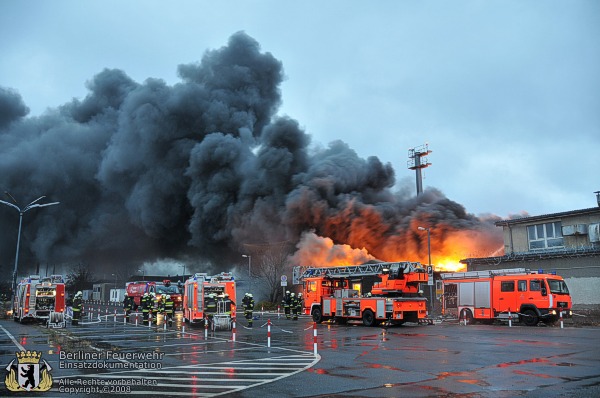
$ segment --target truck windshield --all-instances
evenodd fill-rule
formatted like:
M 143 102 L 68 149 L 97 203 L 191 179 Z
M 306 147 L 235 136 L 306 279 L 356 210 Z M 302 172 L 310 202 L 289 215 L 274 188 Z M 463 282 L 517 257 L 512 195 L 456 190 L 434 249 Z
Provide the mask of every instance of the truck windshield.
M 177 294 L 180 292 L 179 291 L 176 285 L 165 286 L 163 285 L 158 285 L 156 286 L 157 294 Z
M 566 283 L 562 280 L 554 280 L 550 279 L 546 282 L 548 282 L 549 288 L 551 293 L 556 294 L 569 294 L 569 292 Z

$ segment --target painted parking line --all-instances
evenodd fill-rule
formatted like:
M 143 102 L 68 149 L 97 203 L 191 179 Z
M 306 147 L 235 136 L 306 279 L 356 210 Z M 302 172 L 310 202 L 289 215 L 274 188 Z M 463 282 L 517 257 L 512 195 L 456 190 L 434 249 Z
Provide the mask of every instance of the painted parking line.
M 160 368 L 133 369 L 129 367 L 117 367 L 107 370 L 86 370 L 85 374 L 74 374 L 63 376 L 55 376 L 54 389 L 72 382 L 81 384 L 83 379 L 91 383 L 100 382 L 115 386 L 129 383 L 131 387 L 127 394 L 140 395 L 152 395 L 213 397 L 228 394 L 286 378 L 313 366 L 320 360 L 320 356 L 290 347 L 274 347 L 268 348 L 263 344 L 241 341 L 234 342 L 229 338 L 214 336 L 204 337 L 203 333 L 194 333 L 141 326 L 119 324 L 106 328 L 111 323 L 91 324 L 83 328 L 73 328 L 63 333 L 69 340 L 78 339 L 85 340 L 90 348 L 97 351 L 107 351 L 106 345 L 110 344 L 110 351 L 123 353 L 140 351 L 157 352 L 170 360 L 160 363 Z M 230 358 L 226 361 L 211 361 L 220 357 L 222 353 L 229 353 Z M 253 357 L 239 360 L 232 360 L 236 354 Z M 129 365 L 127 361 L 119 360 L 122 364 Z M 197 363 L 200 359 L 205 363 Z
M 20 351 L 25 351 L 25 349 L 22 345 L 18 343 L 14 336 L 7 330 L 2 326 L 0 324 L 0 327 L 13 343 Z
M 294 355 L 281 355 L 253 360 L 230 361 L 199 365 L 184 365 L 154 370 L 137 370 L 108 373 L 66 376 L 62 379 L 74 378 L 101 379 L 113 382 L 118 379 L 127 380 L 151 380 L 155 381 L 151 388 L 137 389 L 132 389 L 129 394 L 141 395 L 145 394 L 175 396 L 193 394 L 197 396 L 212 397 L 237 392 L 260 385 L 280 380 L 312 367 L 321 358 L 306 354 L 298 354 Z M 61 377 L 55 377 L 56 382 L 60 383 Z

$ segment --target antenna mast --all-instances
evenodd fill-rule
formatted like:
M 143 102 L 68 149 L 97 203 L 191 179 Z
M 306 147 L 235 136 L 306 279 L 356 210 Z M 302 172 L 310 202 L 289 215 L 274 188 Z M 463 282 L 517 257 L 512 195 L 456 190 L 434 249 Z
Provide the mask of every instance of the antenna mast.
M 431 153 L 432 151 L 428 149 L 428 143 L 420 146 L 409 149 L 408 154 L 409 159 L 407 163 L 407 168 L 416 171 L 416 180 L 417 196 L 423 193 L 422 178 L 421 169 L 425 168 L 431 165 L 428 160 L 425 156 Z

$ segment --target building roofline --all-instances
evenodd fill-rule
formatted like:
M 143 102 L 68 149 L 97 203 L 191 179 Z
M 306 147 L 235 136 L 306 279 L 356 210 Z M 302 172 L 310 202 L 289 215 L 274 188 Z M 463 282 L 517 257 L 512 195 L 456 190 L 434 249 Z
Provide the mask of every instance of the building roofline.
M 593 247 L 595 248 L 585 248 L 563 249 L 548 251 L 518 253 L 514 253 L 502 256 L 479 258 L 473 258 L 461 259 L 459 262 L 468 266 L 473 265 L 499 265 L 500 263 L 513 262 L 526 262 L 544 260 L 556 258 L 591 257 L 595 257 L 600 256 L 600 248 Z
M 585 209 L 568 211 L 564 212 L 547 214 L 535 216 L 510 219 L 498 221 L 494 223 L 497 226 L 505 226 L 521 224 L 537 221 L 541 221 L 545 220 L 554 219 L 567 216 L 586 215 L 591 214 L 600 213 L 600 207 L 594 207 Z

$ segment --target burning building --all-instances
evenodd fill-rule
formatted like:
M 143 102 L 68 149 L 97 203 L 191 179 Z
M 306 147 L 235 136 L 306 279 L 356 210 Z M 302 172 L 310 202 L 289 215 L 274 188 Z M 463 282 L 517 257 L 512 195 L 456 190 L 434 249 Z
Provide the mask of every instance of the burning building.
M 437 270 L 455 270 L 461 258 L 491 254 L 502 246 L 501 232 L 494 228 L 494 219 L 479 219 L 432 187 L 416 197 L 397 185 L 394 169 L 374 156 L 364 159 L 340 140 L 322 148 L 311 146 L 311 138 L 293 119 L 276 115 L 281 101 L 282 64 L 273 55 L 261 51 L 258 42 L 241 31 L 233 35 L 226 46 L 206 52 L 200 63 L 178 66 L 181 82 L 172 86 L 157 78 L 138 83 L 121 70 L 105 69 L 88 81 L 89 94 L 36 117 L 27 117 L 28 110 L 17 91 L 0 87 L 0 186 L 21 201 L 43 195 L 62 204 L 38 213 L 30 211 L 24 219 L 21 253 L 22 264 L 86 262 L 97 271 L 127 263 L 139 264 L 161 258 L 173 258 L 186 264 L 201 259 L 225 271 L 239 260 L 240 247 L 247 242 L 299 242 L 293 260 L 302 263 L 359 261 L 363 259 L 427 261 L 427 240 L 417 226 L 430 227 L 432 260 Z M 16 225 L 14 212 L 0 211 L 2 263 L 8 263 L 15 247 Z

